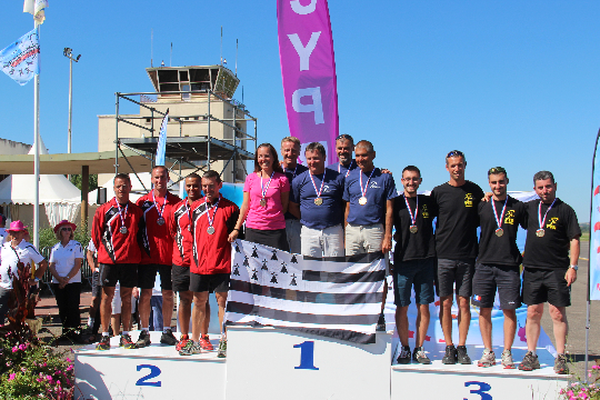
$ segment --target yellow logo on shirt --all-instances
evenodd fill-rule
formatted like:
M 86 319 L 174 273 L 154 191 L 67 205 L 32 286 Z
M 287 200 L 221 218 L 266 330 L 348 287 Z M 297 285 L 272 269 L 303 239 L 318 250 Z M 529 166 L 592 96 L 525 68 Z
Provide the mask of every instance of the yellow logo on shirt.
M 510 225 L 514 225 L 515 214 L 515 210 L 513 209 L 509 209 L 511 210 L 507 210 L 504 220 L 504 224 Z
M 558 217 L 552 217 L 546 226 L 546 228 L 554 230 L 557 230 L 557 228 L 556 224 L 558 223 L 559 219 Z
M 467 193 L 465 194 L 464 203 L 465 207 L 470 208 L 474 207 L 473 206 L 473 194 L 471 193 Z
M 428 211 L 427 206 L 425 203 L 422 207 L 422 217 L 425 219 L 429 219 L 429 215 Z

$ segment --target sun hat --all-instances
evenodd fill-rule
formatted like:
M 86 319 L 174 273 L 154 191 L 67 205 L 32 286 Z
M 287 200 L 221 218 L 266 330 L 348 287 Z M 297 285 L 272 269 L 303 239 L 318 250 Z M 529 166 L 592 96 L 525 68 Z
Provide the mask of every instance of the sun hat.
M 67 220 L 61 220 L 54 228 L 54 232 L 57 233 L 63 226 L 67 226 L 71 227 L 72 231 L 76 231 L 74 230 L 78 227 L 73 223 L 72 223 Z
M 18 231 L 22 231 L 26 230 L 25 226 L 23 224 L 20 220 L 16 220 L 11 222 L 10 227 L 5 230 L 9 232 L 13 231 L 15 232 Z

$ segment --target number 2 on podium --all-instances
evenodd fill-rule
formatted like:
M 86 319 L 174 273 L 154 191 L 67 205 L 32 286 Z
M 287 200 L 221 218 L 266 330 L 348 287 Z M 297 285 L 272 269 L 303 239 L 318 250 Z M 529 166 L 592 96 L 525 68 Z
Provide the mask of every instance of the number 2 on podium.
M 298 369 L 319 370 L 319 368 L 314 366 L 314 341 L 306 341 L 299 344 L 294 345 L 293 348 L 300 348 L 301 352 L 300 357 L 300 365 L 293 368 Z

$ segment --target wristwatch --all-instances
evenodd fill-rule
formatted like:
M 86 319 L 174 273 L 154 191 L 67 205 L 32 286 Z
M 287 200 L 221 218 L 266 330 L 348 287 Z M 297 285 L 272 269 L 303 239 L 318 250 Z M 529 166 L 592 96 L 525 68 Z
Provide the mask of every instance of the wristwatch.
M 570 265 L 570 267 L 568 268 L 575 269 L 573 270 L 578 271 L 578 266 L 576 265 Z

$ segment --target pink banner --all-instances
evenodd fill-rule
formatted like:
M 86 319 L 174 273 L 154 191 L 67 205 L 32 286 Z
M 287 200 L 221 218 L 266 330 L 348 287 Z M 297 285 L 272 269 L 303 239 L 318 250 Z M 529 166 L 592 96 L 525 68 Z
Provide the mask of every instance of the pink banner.
M 335 141 L 339 129 L 336 78 L 333 42 L 327 0 L 278 0 L 278 32 L 283 85 L 285 101 L 291 135 L 299 138 L 303 146 L 314 141 L 321 142 L 327 150 L 327 159 L 330 164 L 336 162 Z M 300 158 L 304 158 L 303 150 Z

